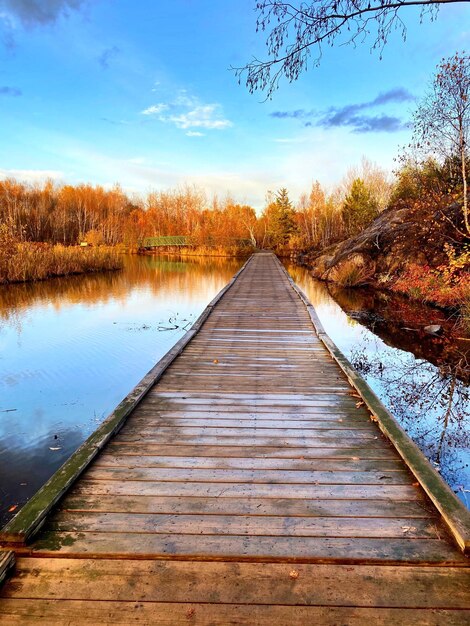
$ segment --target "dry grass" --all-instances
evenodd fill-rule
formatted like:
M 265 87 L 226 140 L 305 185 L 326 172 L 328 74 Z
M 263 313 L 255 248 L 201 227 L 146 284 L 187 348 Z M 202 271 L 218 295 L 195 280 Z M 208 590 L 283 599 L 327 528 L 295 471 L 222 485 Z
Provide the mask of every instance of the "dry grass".
M 0 238 L 0 284 L 7 283 L 43 280 L 52 277 L 119 269 L 122 267 L 122 260 L 117 252 L 111 249 L 101 248 L 89 248 L 71 247 L 41 243 L 18 243 L 5 236 Z
M 353 260 L 347 260 L 334 268 L 329 277 L 336 283 L 343 287 L 356 287 L 365 285 L 370 281 L 371 273 L 369 269 L 363 265 L 359 264 Z

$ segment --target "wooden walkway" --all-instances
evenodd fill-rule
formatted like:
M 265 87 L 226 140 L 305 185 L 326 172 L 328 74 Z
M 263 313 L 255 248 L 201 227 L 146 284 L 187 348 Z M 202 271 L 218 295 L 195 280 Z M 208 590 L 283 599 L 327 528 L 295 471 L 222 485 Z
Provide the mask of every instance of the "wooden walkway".
M 17 567 L 0 592 L 0 624 L 55 624 L 342 625 L 462 625 L 470 623 L 470 572 L 467 561 L 415 477 L 371 417 L 370 412 L 314 330 L 309 311 L 273 254 L 255 255 L 184 350 L 134 410 L 120 430 L 60 502 L 32 543 L 16 548 Z

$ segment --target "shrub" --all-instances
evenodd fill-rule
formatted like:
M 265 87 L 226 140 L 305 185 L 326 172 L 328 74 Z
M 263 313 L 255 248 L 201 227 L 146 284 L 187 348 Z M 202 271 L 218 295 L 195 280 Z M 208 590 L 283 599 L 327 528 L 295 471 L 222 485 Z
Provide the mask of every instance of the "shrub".
M 448 259 L 447 263 L 435 268 L 415 264 L 411 264 L 403 274 L 397 279 L 392 288 L 393 290 L 430 303 L 445 307 L 451 307 L 460 308 L 462 312 L 470 306 L 470 275 L 469 271 L 470 265 L 470 248 L 465 246 L 458 252 L 447 243 L 444 248 Z

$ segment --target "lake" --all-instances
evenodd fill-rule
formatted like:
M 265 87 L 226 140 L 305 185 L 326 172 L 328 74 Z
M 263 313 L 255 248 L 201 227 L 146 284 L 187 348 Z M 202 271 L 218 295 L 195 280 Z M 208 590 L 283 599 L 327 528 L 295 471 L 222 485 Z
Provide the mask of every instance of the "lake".
M 243 260 L 203 257 L 126 256 L 123 271 L 55 279 L 33 284 L 0 286 L 0 524 L 8 520 L 69 456 L 183 334 L 217 292 L 226 284 L 242 264 Z M 330 291 L 325 285 L 312 279 L 304 269 L 288 265 L 289 271 L 312 301 L 328 333 L 357 368 L 462 499 L 466 501 L 469 486 L 468 385 L 458 368 L 458 360 L 442 339 L 417 337 L 412 331 L 402 331 L 399 313 L 396 302 L 376 302 L 369 292 Z M 419 306 L 418 311 L 426 319 L 446 323 L 435 310 Z M 395 327 L 388 317 L 393 313 Z M 412 323 L 418 324 L 415 312 Z

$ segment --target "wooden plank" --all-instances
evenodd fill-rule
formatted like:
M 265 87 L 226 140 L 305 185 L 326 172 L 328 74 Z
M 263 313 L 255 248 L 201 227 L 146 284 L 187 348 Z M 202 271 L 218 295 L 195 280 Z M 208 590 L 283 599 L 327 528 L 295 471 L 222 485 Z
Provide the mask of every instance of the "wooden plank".
M 423 608 L 467 609 L 469 604 L 470 572 L 465 568 L 437 568 L 417 567 L 299 564 L 295 568 L 298 576 L 295 580 L 289 576 L 290 568 L 283 564 L 264 564 L 179 561 L 180 562 L 133 560 L 128 561 L 80 559 L 45 559 L 41 562 L 42 568 L 41 576 L 37 575 L 38 559 L 19 558 L 18 571 L 21 578 L 20 588 L 11 585 L 3 590 L 2 598 L 52 598 L 56 597 L 80 600 L 106 601 L 112 592 L 115 601 L 174 602 L 207 602 L 249 605 L 256 604 L 293 606 L 305 604 L 312 606 Z M 235 579 L 239 584 L 230 584 Z
M 46 623 L 56 626 L 69 626 L 76 623 L 96 626 L 96 624 L 158 624 L 162 626 L 186 626 L 193 621 L 199 626 L 221 624 L 271 626 L 275 624 L 287 626 L 294 624 L 322 624 L 322 626 L 337 626 L 342 623 L 351 626 L 362 626 L 367 623 L 383 626 L 401 626 L 411 623 L 416 626 L 468 626 L 470 611 L 437 609 L 392 609 L 296 606 L 296 607 L 255 605 L 229 605 L 209 603 L 160 603 L 103 601 L 95 602 L 91 601 L 7 599 L 0 606 L 2 623 L 6 626 Z
M 406 501 L 386 499 L 382 500 L 365 499 L 367 500 L 288 498 L 261 498 L 253 497 L 242 499 L 235 497 L 174 496 L 100 495 L 81 495 L 72 491 L 61 503 L 60 510 L 75 511 L 107 512 L 140 514 L 155 513 L 172 515 L 177 514 L 192 514 L 203 513 L 207 515 L 219 514 L 232 515 L 277 515 L 310 517 L 375 517 L 428 518 L 435 514 L 435 509 L 426 500 L 412 500 Z
M 402 501 L 411 500 L 423 500 L 424 496 L 420 490 L 411 485 L 391 485 L 387 484 L 371 485 L 326 485 L 237 483 L 164 482 L 112 481 L 94 481 L 83 478 L 75 488 L 75 493 L 90 495 L 140 495 L 183 496 L 228 497 L 291 498 L 362 499 L 397 499 Z
M 363 485 L 411 485 L 412 479 L 407 470 L 388 472 L 384 470 L 354 471 L 284 470 L 246 469 L 176 468 L 133 467 L 135 468 L 92 466 L 87 473 L 87 480 L 98 481 L 115 481 L 176 482 L 233 483 L 258 484 L 291 484 L 324 485 L 328 484 Z
M 438 539 L 445 533 L 436 523 L 436 518 L 415 519 L 412 525 L 407 518 L 378 518 L 330 517 L 326 519 L 317 517 L 288 517 L 284 515 L 266 516 L 173 514 L 133 514 L 132 519 L 132 532 L 143 534 L 210 535 L 234 535 L 283 537 L 364 537 L 421 539 L 425 538 Z M 104 513 L 59 511 L 44 526 L 45 531 L 73 532 L 126 533 L 129 529 L 129 513 Z
M 261 433 L 253 433 L 249 436 L 239 436 L 235 435 L 229 436 L 219 435 L 185 435 L 173 433 L 164 434 L 156 431 L 155 434 L 122 434 L 118 444 L 141 442 L 146 444 L 172 444 L 176 442 L 183 444 L 219 445 L 230 446 L 236 445 L 241 446 L 253 445 L 281 447 L 304 447 L 311 448 L 315 447 L 332 446 L 348 448 L 362 448 L 366 445 L 379 448 L 383 446 L 383 441 L 377 437 L 370 438 L 346 436 L 339 434 L 308 436 L 295 436 L 285 437 L 265 436 Z
M 202 457 L 123 455 L 104 453 L 93 463 L 93 468 L 108 467 L 120 467 L 132 469 L 149 467 L 182 468 L 240 469 L 259 470 L 278 470 L 291 471 L 300 470 L 349 471 L 366 471 L 373 470 L 390 472 L 395 471 L 402 472 L 406 471 L 399 459 L 364 460 L 357 457 L 342 459 L 289 459 L 238 457 L 214 457 L 206 456 Z
M 337 436 L 341 438 L 367 441 L 376 439 L 377 433 L 373 428 L 359 429 L 333 428 L 335 429 L 317 428 L 292 429 L 288 428 L 259 428 L 255 425 L 240 427 L 202 426 L 200 427 L 160 426 L 156 428 L 136 428 L 131 424 L 123 428 L 121 435 L 124 440 L 130 441 L 134 437 L 140 438 L 161 437 L 163 441 L 169 438 L 190 437 L 196 440 L 200 437 L 235 437 L 241 440 L 247 437 L 258 437 L 284 440 L 297 438 L 304 439 L 333 439 Z
M 319 430 L 331 429 L 348 430 L 352 429 L 368 431 L 372 430 L 370 424 L 362 419 L 346 418 L 335 418 L 329 420 L 325 418 L 304 420 L 266 419 L 259 419 L 255 417 L 247 416 L 235 419 L 217 417 L 182 417 L 170 416 L 154 417 L 151 413 L 146 416 L 133 416 L 127 426 L 129 430 L 149 430 L 161 427 L 196 427 L 200 428 L 213 427 L 225 428 L 229 427 L 242 428 L 249 427 L 259 429 L 278 429 L 301 430 L 312 428 Z
M 442 564 L 467 566 L 468 562 L 465 557 L 446 542 L 438 539 L 388 538 L 287 537 L 277 536 L 275 542 L 272 536 L 228 535 L 199 535 L 148 534 L 127 532 L 86 532 L 43 532 L 32 547 L 19 547 L 18 552 L 35 556 L 77 557 L 84 556 L 105 558 L 111 555 L 115 558 L 158 558 L 208 560 L 250 560 L 256 562 L 311 562 L 372 563 L 376 562 L 401 563 Z
M 120 455 L 128 454 L 145 456 L 164 455 L 200 457 L 235 457 L 246 456 L 250 458 L 295 459 L 349 459 L 353 462 L 356 458 L 363 459 L 396 459 L 396 453 L 387 442 L 374 442 L 374 446 L 365 447 L 360 445 L 354 447 L 348 446 L 341 447 L 333 445 L 327 446 L 306 447 L 290 445 L 270 445 L 266 446 L 260 445 L 254 445 L 252 440 L 249 445 L 222 445 L 200 445 L 193 443 L 146 443 L 124 442 L 115 440 L 106 446 L 109 453 Z
M 293 398 L 285 397 L 276 397 L 275 393 L 270 399 L 269 394 L 261 394 L 257 397 L 252 397 L 254 394 L 247 394 L 247 397 L 241 398 L 224 397 L 218 393 L 215 398 L 193 397 L 189 394 L 174 399 L 162 397 L 158 391 L 153 392 L 155 393 L 149 395 L 146 404 L 150 406 L 155 402 L 163 408 L 169 405 L 171 408 L 200 405 L 206 405 L 222 407 L 229 406 L 244 407 L 242 406 L 255 407 L 262 407 L 263 406 L 271 408 L 278 407 L 294 409 L 300 409 L 310 407 L 321 407 L 325 406 L 339 409 L 344 407 L 354 409 L 357 401 L 350 397 L 347 393 L 341 394 L 333 394 L 323 393 L 311 394 L 309 398 L 296 401 L 296 396 L 300 394 L 293 394 Z

